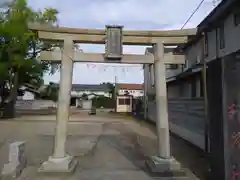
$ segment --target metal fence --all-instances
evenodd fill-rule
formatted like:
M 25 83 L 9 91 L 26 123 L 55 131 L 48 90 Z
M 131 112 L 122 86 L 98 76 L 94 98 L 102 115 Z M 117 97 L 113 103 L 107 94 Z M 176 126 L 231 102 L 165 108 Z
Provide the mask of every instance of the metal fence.
M 204 129 L 205 125 L 204 106 L 204 99 L 202 98 L 194 98 L 190 99 L 184 98 L 179 98 L 175 99 L 168 99 L 169 124 L 170 128 L 171 131 L 184 139 L 201 148 L 204 149 Z M 156 112 L 156 106 L 155 102 L 152 102 L 148 103 L 148 117 L 150 120 L 155 122 Z

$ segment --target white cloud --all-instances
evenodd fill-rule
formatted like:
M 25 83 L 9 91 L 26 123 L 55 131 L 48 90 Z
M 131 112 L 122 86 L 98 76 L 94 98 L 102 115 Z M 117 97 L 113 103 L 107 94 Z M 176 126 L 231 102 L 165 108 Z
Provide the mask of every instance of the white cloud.
M 147 27 L 157 29 L 169 26 L 170 27 L 176 24 L 183 24 L 186 19 L 192 12 L 195 9 L 199 2 L 198 0 L 130 0 L 96 0 L 92 1 L 86 0 L 71 0 L 71 2 L 64 0 L 53 0 L 43 1 L 29 0 L 30 5 L 36 8 L 42 9 L 46 7 L 53 7 L 57 8 L 60 12 L 60 21 L 63 25 L 70 26 L 80 27 L 97 26 L 104 28 L 104 25 L 111 23 L 122 24 L 127 28 L 131 28 L 144 29 Z M 195 15 L 192 19 L 190 23 L 195 25 L 213 8 L 212 0 L 206 0 L 199 11 Z
M 69 1 L 63 0 L 29 0 L 29 4 L 35 9 L 43 9 L 49 7 L 57 8 L 60 12 L 59 17 L 60 25 L 64 26 L 82 28 L 103 28 L 107 24 L 117 24 L 124 25 L 124 29 L 153 29 L 158 30 L 165 29 L 179 29 L 197 6 L 200 0 L 91 0 L 73 0 Z M 73 83 L 98 82 L 101 80 L 109 80 L 109 77 L 114 78 L 112 72 L 99 74 L 99 72 L 91 72 L 91 76 L 88 75 L 89 71 L 86 67 L 80 65 L 76 65 L 74 69 Z M 212 10 L 213 6 L 212 0 L 205 0 L 202 6 L 189 22 L 185 28 L 194 27 Z M 122 81 L 137 82 L 142 82 L 143 75 L 136 70 L 129 76 L 121 72 L 118 76 Z M 134 53 L 143 54 L 146 48 L 142 47 L 136 47 L 128 46 L 123 48 L 125 53 Z M 104 52 L 104 46 L 96 46 L 82 45 L 81 47 L 84 51 L 99 52 Z M 59 79 L 59 75 L 55 75 L 55 77 L 51 77 L 55 80 Z

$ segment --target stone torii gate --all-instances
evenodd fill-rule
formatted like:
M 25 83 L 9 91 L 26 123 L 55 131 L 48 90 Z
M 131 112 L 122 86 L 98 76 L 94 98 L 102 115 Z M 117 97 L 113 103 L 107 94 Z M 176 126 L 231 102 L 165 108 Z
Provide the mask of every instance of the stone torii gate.
M 180 165 L 170 154 L 169 124 L 168 123 L 167 96 L 166 85 L 165 64 L 185 64 L 185 59 L 184 55 L 176 55 L 173 53 L 164 54 L 164 46 L 184 44 L 188 41 L 188 37 L 196 34 L 196 29 L 175 30 L 167 31 L 123 31 L 121 26 L 106 26 L 106 30 L 86 29 L 80 29 L 61 27 L 53 27 L 41 24 L 29 24 L 29 29 L 38 32 L 39 38 L 44 40 L 59 41 L 63 41 L 63 47 L 62 51 L 45 51 L 41 52 L 40 57 L 41 60 L 54 61 L 62 64 L 61 69 L 60 84 L 57 113 L 57 120 L 54 151 L 52 156 L 47 161 L 43 163 L 39 170 L 46 172 L 69 172 L 73 170 L 76 164 L 76 160 L 71 156 L 66 154 L 65 145 L 67 134 L 67 125 L 69 118 L 69 108 L 73 69 L 73 62 L 86 62 L 109 63 L 151 64 L 154 64 L 156 95 L 156 118 L 158 142 L 158 153 L 155 157 L 151 157 L 147 162 L 152 171 L 162 172 L 172 170 L 180 170 Z M 106 53 L 92 53 L 74 52 L 74 43 L 106 44 Z M 153 46 L 154 50 L 153 54 L 149 53 L 144 55 L 122 54 L 122 45 L 140 45 Z

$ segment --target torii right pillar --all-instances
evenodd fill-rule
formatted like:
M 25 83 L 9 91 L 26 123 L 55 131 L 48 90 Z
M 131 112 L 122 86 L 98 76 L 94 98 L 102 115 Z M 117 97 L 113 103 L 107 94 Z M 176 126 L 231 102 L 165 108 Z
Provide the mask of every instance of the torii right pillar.
M 166 76 L 164 56 L 164 47 L 163 43 L 158 43 L 153 46 L 154 52 L 154 75 L 156 99 L 156 120 L 157 130 L 158 150 L 158 154 L 150 158 L 146 163 L 147 165 L 153 173 L 157 173 L 161 176 L 174 176 L 178 174 L 182 176 L 184 172 L 181 169 L 180 163 L 175 160 L 170 154 L 170 135 L 169 131 L 168 112 L 167 92 L 166 81 Z

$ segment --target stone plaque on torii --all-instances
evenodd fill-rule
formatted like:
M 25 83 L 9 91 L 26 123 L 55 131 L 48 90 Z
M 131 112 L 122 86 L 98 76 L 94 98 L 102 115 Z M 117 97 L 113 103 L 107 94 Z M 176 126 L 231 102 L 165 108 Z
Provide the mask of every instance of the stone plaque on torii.
M 166 81 L 165 64 L 185 64 L 185 59 L 184 55 L 176 55 L 173 53 L 164 54 L 164 46 L 184 44 L 188 42 L 188 37 L 196 34 L 196 29 L 175 30 L 167 31 L 123 31 L 123 26 L 106 26 L 105 30 L 89 29 L 80 29 L 60 27 L 56 27 L 40 24 L 29 24 L 29 29 L 31 30 L 38 31 L 39 38 L 44 40 L 63 41 L 63 47 L 62 51 L 45 51 L 41 52 L 40 57 L 41 60 L 58 62 L 62 64 L 61 68 L 60 83 L 57 114 L 57 123 L 53 156 L 49 157 L 48 161 L 44 162 L 39 170 L 45 172 L 69 172 L 73 170 L 76 163 L 75 159 L 71 156 L 66 154 L 65 145 L 67 134 L 67 125 L 69 118 L 69 109 L 71 88 L 72 84 L 73 62 L 117 63 L 140 64 L 154 64 L 155 83 L 156 91 L 156 118 L 158 142 L 158 153 L 155 157 L 150 157 L 146 164 L 148 165 L 153 172 L 158 172 L 163 173 L 171 171 L 180 171 L 180 165 L 170 154 L 169 126 L 168 121 L 167 98 Z M 105 44 L 105 53 L 87 53 L 74 51 L 74 43 Z M 129 54 L 122 54 L 122 45 L 138 45 L 153 46 L 153 53 L 146 53 L 145 55 Z

